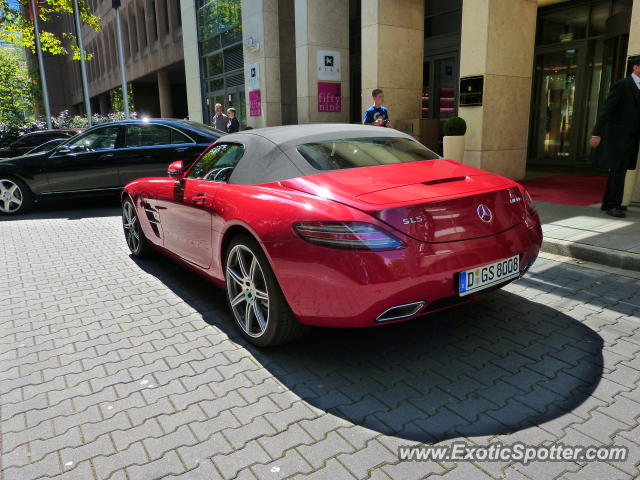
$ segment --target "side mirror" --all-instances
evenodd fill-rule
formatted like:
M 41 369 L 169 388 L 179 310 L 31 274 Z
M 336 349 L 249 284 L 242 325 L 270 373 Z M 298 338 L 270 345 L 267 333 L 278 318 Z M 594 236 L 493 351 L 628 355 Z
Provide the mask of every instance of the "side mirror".
M 167 171 L 168 177 L 169 177 L 178 181 L 182 179 L 184 175 L 183 165 L 183 161 L 175 161 L 170 164 Z

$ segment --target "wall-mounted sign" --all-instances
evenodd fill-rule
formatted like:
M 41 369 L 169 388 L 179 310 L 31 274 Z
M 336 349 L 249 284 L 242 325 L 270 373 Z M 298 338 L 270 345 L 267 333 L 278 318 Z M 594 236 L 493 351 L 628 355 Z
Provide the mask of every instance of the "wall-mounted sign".
M 253 117 L 254 116 L 261 116 L 262 113 L 261 108 L 261 93 L 259 89 L 257 90 L 253 90 L 249 92 L 249 111 L 250 109 L 249 115 Z
M 256 90 L 260 88 L 260 74 L 259 63 L 249 63 L 248 66 L 248 74 L 247 76 L 248 80 L 249 90 Z
M 318 80 L 341 81 L 341 57 L 339 51 L 323 50 L 317 50 L 317 68 Z
M 318 82 L 317 86 L 318 106 L 318 112 L 341 112 L 341 83 L 337 82 Z
M 474 76 L 472 77 L 465 77 L 460 79 L 460 95 L 459 106 L 481 106 L 483 101 L 483 84 L 484 76 Z

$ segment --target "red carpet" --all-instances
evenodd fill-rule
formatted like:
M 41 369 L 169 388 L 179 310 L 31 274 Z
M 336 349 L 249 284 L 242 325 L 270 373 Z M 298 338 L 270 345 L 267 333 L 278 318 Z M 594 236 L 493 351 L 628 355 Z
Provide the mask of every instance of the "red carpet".
M 519 182 L 527 188 L 534 201 L 539 201 L 563 204 L 585 206 L 600 203 L 605 190 L 607 180 L 607 176 L 578 175 L 564 174 L 523 180 Z

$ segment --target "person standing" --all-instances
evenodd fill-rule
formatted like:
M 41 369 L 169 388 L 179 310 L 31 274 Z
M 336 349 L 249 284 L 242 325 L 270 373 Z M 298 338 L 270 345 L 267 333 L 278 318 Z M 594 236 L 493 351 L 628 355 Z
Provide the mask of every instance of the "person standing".
M 219 103 L 215 103 L 215 114 L 212 120 L 212 126 L 218 130 L 226 131 L 226 127 L 228 118 L 224 114 L 222 110 L 222 105 Z
M 372 92 L 373 105 L 368 108 L 364 113 L 363 124 L 368 125 L 384 127 L 388 127 L 389 121 L 388 112 L 387 108 L 383 106 L 384 100 L 384 92 L 380 89 L 374 89 Z
M 590 144 L 594 149 L 594 163 L 598 166 L 608 168 L 608 181 L 601 208 L 609 215 L 620 218 L 625 217 L 624 209 L 621 205 L 623 197 L 626 171 L 635 169 L 640 145 L 640 55 L 630 59 L 633 69 L 631 75 L 615 83 L 599 113 L 596 123 L 593 129 Z
M 225 130 L 228 133 L 232 133 L 240 131 L 240 125 L 238 120 L 236 117 L 236 109 L 232 107 L 227 109 L 227 117 L 228 119 Z

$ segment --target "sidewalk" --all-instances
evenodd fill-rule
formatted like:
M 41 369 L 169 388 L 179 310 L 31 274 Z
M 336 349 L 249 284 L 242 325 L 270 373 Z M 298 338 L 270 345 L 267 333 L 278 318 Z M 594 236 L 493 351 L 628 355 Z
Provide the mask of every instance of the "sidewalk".
M 618 219 L 607 215 L 599 209 L 599 205 L 587 206 L 577 206 L 536 201 L 536 205 L 540 214 L 544 236 L 542 251 L 603 264 L 614 267 L 640 271 L 640 207 L 629 207 L 626 218 Z

